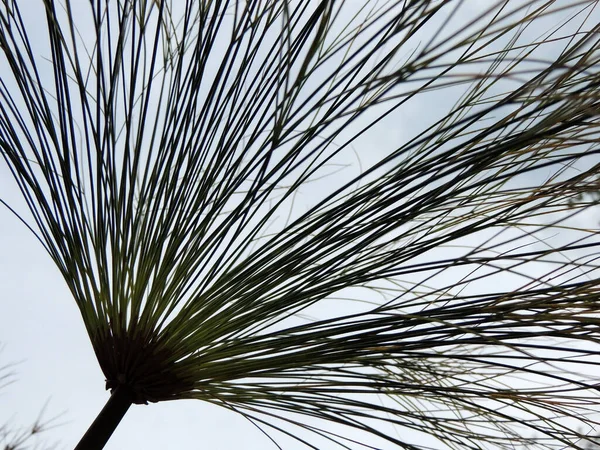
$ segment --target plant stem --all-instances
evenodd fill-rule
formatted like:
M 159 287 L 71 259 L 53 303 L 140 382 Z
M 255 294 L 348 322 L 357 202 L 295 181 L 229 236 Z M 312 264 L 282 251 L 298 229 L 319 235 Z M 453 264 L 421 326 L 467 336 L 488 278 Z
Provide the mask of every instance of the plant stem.
M 131 405 L 133 398 L 131 391 L 127 386 L 120 385 L 115 388 L 106 404 L 75 448 L 75 450 L 99 450 L 103 449 L 105 445 Z

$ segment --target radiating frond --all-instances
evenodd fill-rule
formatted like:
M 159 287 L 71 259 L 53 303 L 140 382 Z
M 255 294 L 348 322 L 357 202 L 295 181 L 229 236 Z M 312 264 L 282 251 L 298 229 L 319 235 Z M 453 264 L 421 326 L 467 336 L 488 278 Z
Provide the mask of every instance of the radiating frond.
M 241 413 L 273 438 L 289 436 L 313 448 L 375 448 L 392 443 L 401 448 L 585 448 L 584 438 L 597 423 L 600 322 L 598 229 L 600 76 L 600 26 L 597 1 L 225 1 L 107 0 L 95 2 L 43 1 L 33 10 L 17 1 L 3 0 L 0 13 L 0 149 L 26 203 L 8 206 L 33 230 L 60 270 L 73 294 L 109 388 L 128 388 L 135 404 L 194 397 Z M 46 33 L 33 26 L 45 14 Z

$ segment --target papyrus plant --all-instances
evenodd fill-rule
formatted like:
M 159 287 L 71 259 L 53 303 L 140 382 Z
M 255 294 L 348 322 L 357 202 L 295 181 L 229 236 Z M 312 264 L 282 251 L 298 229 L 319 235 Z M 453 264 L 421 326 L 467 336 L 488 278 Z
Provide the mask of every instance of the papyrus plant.
M 596 1 L 529 1 L 139 0 L 2 0 L 0 10 L 0 150 L 23 196 L 24 204 L 4 201 L 36 235 L 62 273 L 76 303 L 112 396 L 77 448 L 101 448 L 131 404 L 193 398 L 241 413 L 271 437 L 274 448 L 284 434 L 309 448 L 583 448 L 598 409 L 599 338 L 598 239 L 593 193 L 598 191 L 600 39 Z
M 23 450 L 36 449 L 51 450 L 57 447 L 56 445 L 43 447 L 35 444 L 40 435 L 54 425 L 57 417 L 50 419 L 44 418 L 45 414 L 46 405 L 42 409 L 36 420 L 28 426 L 19 426 L 14 423 L 14 417 L 2 417 L 3 421 L 0 422 L 0 449 L 5 450 Z M 12 371 L 14 364 L 9 363 L 0 365 L 0 393 L 15 381 L 15 373 Z M 3 404 L 2 413 L 6 412 Z M 1 354 L 2 347 L 0 347 Z

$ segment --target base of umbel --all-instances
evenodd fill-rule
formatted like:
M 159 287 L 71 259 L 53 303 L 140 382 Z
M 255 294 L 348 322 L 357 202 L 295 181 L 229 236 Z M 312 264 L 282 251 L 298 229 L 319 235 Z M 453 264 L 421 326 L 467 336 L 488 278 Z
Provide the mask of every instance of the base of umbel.
M 194 379 L 179 373 L 181 366 L 175 363 L 177 358 L 170 349 L 152 339 L 146 338 L 141 334 L 129 336 L 124 329 L 119 333 L 109 330 L 94 337 L 93 342 L 95 352 L 102 370 L 106 378 L 106 389 L 112 392 L 119 386 L 126 386 L 131 393 L 133 404 L 145 404 L 167 400 L 173 400 L 183 393 L 192 390 L 194 386 Z

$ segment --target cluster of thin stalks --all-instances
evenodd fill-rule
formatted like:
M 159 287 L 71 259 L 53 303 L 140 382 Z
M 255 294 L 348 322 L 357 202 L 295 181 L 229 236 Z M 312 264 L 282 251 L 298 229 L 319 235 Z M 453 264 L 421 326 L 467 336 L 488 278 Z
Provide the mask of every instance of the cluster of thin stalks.
M 25 427 L 18 427 L 11 423 L 0 424 L 0 449 L 5 450 L 28 450 L 32 449 L 51 450 L 58 448 L 58 445 L 48 446 L 49 445 L 41 446 L 38 439 L 40 434 L 47 430 L 47 424 L 40 419 L 38 419 L 32 425 Z
M 30 426 L 18 426 L 10 419 L 0 424 L 0 449 L 5 450 L 20 450 L 37 449 L 50 450 L 57 447 L 53 446 L 39 446 L 38 436 L 53 426 L 56 418 L 49 420 L 43 418 L 45 414 L 45 406 L 36 420 Z M 0 392 L 14 381 L 14 373 L 10 371 L 12 365 L 0 366 Z
M 600 357 L 599 220 L 600 16 L 596 0 L 429 1 L 294 1 L 158 0 L 36 1 L 0 0 L 0 152 L 22 195 L 22 202 L 0 199 L 37 237 L 63 275 L 75 301 L 113 397 L 126 391 L 120 414 L 131 404 L 194 398 L 233 410 L 261 429 L 274 449 L 292 440 L 314 449 L 436 448 L 445 449 L 586 448 L 598 422 Z

